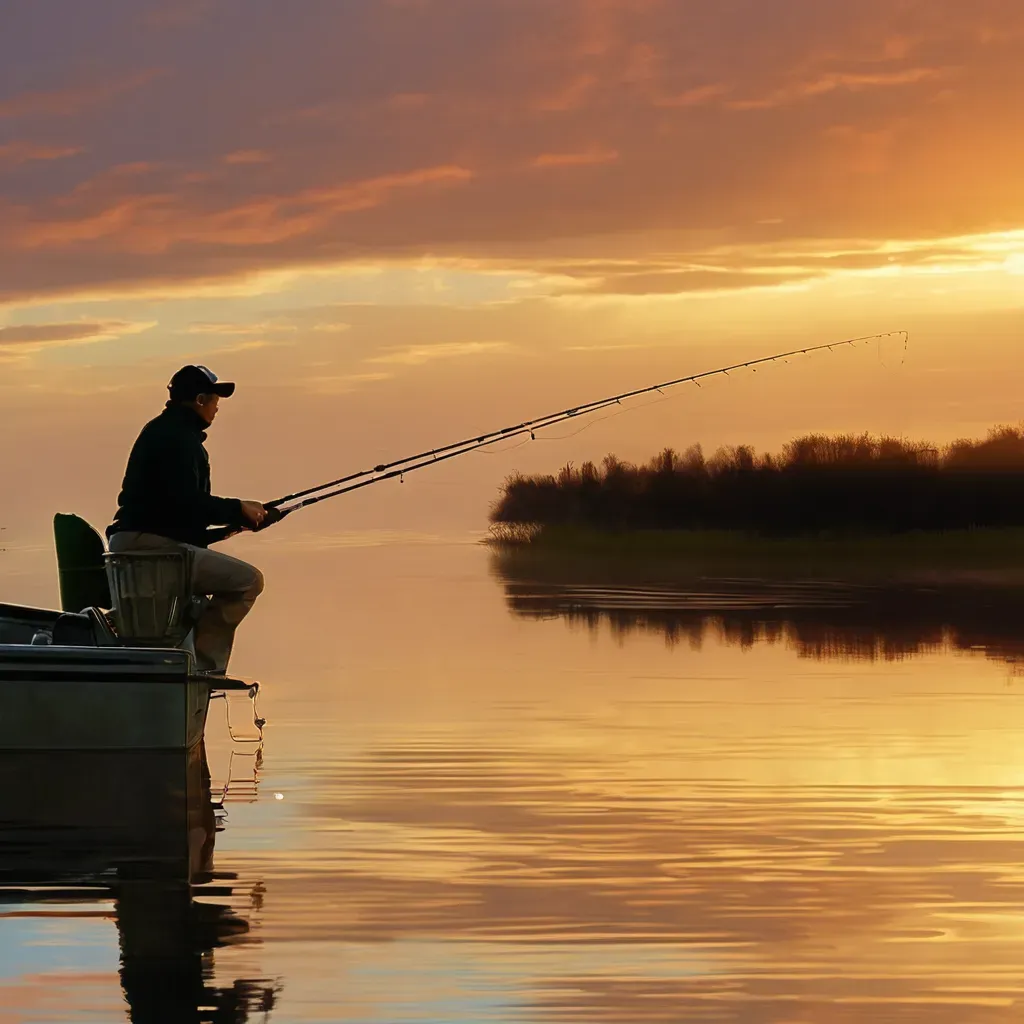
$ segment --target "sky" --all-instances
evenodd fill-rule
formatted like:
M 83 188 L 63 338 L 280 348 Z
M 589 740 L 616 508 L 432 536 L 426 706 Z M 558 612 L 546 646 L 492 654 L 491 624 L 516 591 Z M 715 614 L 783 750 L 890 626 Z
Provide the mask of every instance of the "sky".
M 371 464 L 606 394 L 789 348 L 907 329 L 910 348 L 890 340 L 668 397 L 573 435 L 456 462 L 293 518 L 270 543 L 300 536 L 468 533 L 485 527 L 487 506 L 510 471 L 547 471 L 610 451 L 641 459 L 668 445 L 751 443 L 765 449 L 808 430 L 874 430 L 944 441 L 1019 419 L 1021 329 L 1024 325 L 1024 7 L 1012 0 L 487 0 L 94 0 L 0 0 L 0 466 L 0 545 L 45 544 L 52 511 L 80 511 L 101 525 L 110 520 L 126 455 L 140 426 L 161 408 L 169 375 L 184 362 L 201 362 L 240 385 L 210 435 L 216 491 L 263 500 Z

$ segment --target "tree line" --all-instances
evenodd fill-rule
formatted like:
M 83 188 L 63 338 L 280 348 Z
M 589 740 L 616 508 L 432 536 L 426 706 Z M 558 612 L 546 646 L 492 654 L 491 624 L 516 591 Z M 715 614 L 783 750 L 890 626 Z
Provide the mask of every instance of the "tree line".
M 605 530 L 733 530 L 774 535 L 838 533 L 897 533 L 915 530 L 951 530 L 1024 525 L 1024 426 L 1000 426 L 980 440 L 961 439 L 943 447 L 886 436 L 809 434 L 791 441 L 778 453 L 758 453 L 750 446 L 725 447 L 706 458 L 699 444 L 680 452 L 668 447 L 645 464 L 631 464 L 608 454 L 601 463 L 564 466 L 557 475 L 513 475 L 507 479 L 489 517 L 494 524 L 543 526 L 577 526 Z

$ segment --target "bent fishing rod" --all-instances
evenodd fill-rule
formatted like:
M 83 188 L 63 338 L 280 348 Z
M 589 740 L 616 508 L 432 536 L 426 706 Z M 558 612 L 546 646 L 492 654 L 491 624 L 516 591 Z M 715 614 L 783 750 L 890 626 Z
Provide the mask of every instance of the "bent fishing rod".
M 532 440 L 540 430 L 577 417 L 592 414 L 641 396 L 691 383 L 700 387 L 703 380 L 792 358 L 894 337 L 902 338 L 905 349 L 909 341 L 909 333 L 905 330 L 855 338 L 792 350 L 678 378 L 625 392 L 552 413 L 375 466 L 371 469 L 354 472 L 333 480 L 289 494 L 263 505 L 269 514 L 257 531 L 279 522 L 293 512 L 371 485 L 396 478 L 404 479 L 405 474 L 514 438 L 529 435 Z

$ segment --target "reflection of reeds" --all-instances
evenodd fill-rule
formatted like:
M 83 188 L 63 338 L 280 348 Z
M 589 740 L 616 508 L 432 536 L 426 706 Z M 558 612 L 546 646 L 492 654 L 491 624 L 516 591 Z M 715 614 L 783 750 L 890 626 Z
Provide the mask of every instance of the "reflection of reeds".
M 698 651 L 708 641 L 748 649 L 758 645 L 786 645 L 802 657 L 824 660 L 894 661 L 942 650 L 978 651 L 1013 664 L 1024 663 L 1024 595 L 1018 590 L 969 588 L 847 587 L 831 583 L 814 586 L 758 581 L 692 581 L 690 586 L 597 585 L 589 574 L 565 573 L 559 583 L 516 573 L 523 566 L 517 559 L 497 557 L 492 564 L 504 584 L 507 603 L 515 614 L 529 618 L 561 618 L 572 626 L 594 631 L 607 627 L 620 641 L 641 633 L 660 634 L 670 647 L 685 646 Z
M 1024 525 L 1024 428 L 1001 427 L 982 441 L 959 441 L 941 450 L 892 438 L 811 435 L 790 442 L 779 455 L 758 455 L 748 446 L 723 449 L 707 460 L 697 445 L 680 454 L 669 448 L 641 467 L 607 456 L 599 467 L 589 461 L 578 468 L 567 466 L 556 476 L 511 476 L 492 510 L 490 518 L 507 532 L 506 542 L 532 541 L 539 527 L 575 526 L 607 530 L 738 530 L 777 535 L 832 532 L 890 534 L 918 530 L 936 531 Z
M 616 637 L 625 640 L 632 634 L 646 632 L 661 633 L 669 647 L 684 645 L 698 652 L 708 640 L 749 650 L 758 645 L 784 645 L 796 651 L 799 656 L 821 660 L 894 661 L 959 645 L 945 627 L 936 627 L 900 635 L 886 634 L 858 624 L 764 619 L 752 614 L 710 614 L 690 613 L 684 617 L 680 612 L 638 613 L 611 609 L 600 611 L 575 608 L 562 613 L 567 622 L 595 631 L 604 623 Z

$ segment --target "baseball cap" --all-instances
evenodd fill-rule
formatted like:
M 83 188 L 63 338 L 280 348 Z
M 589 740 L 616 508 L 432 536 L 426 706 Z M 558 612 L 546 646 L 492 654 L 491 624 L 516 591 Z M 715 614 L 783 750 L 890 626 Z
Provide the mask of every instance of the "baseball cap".
M 187 365 L 178 370 L 169 381 L 168 389 L 173 400 L 191 400 L 202 394 L 215 394 L 226 398 L 232 395 L 236 386 L 234 382 L 221 381 L 208 367 L 201 365 Z

